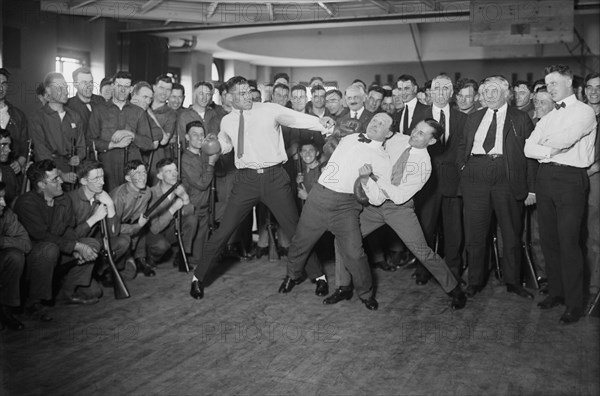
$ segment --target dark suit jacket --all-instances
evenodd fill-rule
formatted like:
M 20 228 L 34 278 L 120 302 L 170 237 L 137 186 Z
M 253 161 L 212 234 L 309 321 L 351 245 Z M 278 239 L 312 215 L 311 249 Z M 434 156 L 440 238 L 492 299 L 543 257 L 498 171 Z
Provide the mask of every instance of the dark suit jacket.
M 425 105 L 418 101 L 417 102 L 414 109 L 413 115 L 408 114 L 412 119 L 409 127 L 409 131 L 412 130 L 417 123 L 425 119 L 425 114 L 429 107 L 430 106 Z M 402 127 L 401 123 L 403 114 L 406 108 L 405 106 L 403 109 L 395 113 L 393 119 L 392 128 L 393 132 L 399 132 Z M 409 135 L 408 131 L 404 131 L 404 135 Z
M 506 173 L 511 190 L 515 199 L 520 200 L 527 198 L 528 192 L 535 192 L 534 187 L 537 170 L 537 161 L 526 158 L 524 154 L 524 147 L 525 141 L 534 129 L 534 125 L 528 115 L 512 106 L 508 106 L 503 131 L 503 160 Z M 476 111 L 468 116 L 457 150 L 457 163 L 459 170 L 464 167 L 471 153 L 476 132 L 488 108 Z
M 360 117 L 359 116 L 359 121 L 361 125 L 361 132 L 367 131 L 366 130 L 366 128 L 370 121 L 374 115 L 374 114 L 365 109 L 364 109 Z M 338 118 L 336 121 L 337 124 L 340 124 L 346 120 L 351 118 L 352 113 L 350 110 L 349 112 Z
M 433 183 L 437 182 L 443 196 L 457 196 L 460 178 L 459 171 L 456 164 L 458 144 L 468 116 L 450 107 L 450 112 L 445 116 L 449 118 L 449 134 L 448 139 L 444 146 L 439 140 L 436 144 L 427 147 L 432 161 L 432 167 L 433 171 L 430 180 L 433 179 Z M 422 113 L 423 117 L 422 119 L 433 118 L 432 106 L 428 106 L 426 110 Z

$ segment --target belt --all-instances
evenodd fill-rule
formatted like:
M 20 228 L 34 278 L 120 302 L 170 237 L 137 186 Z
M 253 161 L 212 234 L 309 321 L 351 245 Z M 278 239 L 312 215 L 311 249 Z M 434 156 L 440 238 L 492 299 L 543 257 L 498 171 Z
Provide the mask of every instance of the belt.
M 262 174 L 270 170 L 281 167 L 283 165 L 280 163 L 269 167 L 255 169 L 251 168 L 244 168 L 241 170 L 255 172 L 259 174 Z
M 503 154 L 471 154 L 472 157 L 485 157 L 489 158 L 493 160 L 501 158 L 503 158 Z
M 546 162 L 542 163 L 542 164 L 559 167 L 563 167 L 575 169 L 586 169 L 584 168 L 577 167 L 570 165 L 564 164 L 555 162 Z

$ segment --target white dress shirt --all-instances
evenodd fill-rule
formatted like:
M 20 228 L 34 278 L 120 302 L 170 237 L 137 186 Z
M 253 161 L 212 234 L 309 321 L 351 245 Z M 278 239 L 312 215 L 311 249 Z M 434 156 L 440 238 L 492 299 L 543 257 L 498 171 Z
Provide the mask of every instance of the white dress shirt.
M 565 102 L 566 108 L 554 109 L 538 121 L 533 132 L 526 141 L 524 149 L 525 155 L 530 158 L 536 159 L 541 163 L 553 162 L 580 168 L 587 168 L 594 162 L 596 131 L 597 123 L 594 110 L 589 106 L 577 100 L 574 94 L 557 103 L 558 104 Z M 552 149 L 568 149 L 567 151 L 551 156 Z
M 494 147 L 487 153 L 483 147 L 484 141 L 487 135 L 488 130 L 492 122 L 494 110 L 488 108 L 483 118 L 475 135 L 471 154 L 503 154 L 503 131 L 508 105 L 506 103 L 498 109 L 496 116 L 496 135 Z
M 406 116 L 406 109 L 408 109 L 409 115 L 409 119 L 407 124 L 409 129 L 414 115 L 414 113 L 416 105 L 418 101 L 416 97 L 413 98 L 413 99 L 408 102 L 405 103 L 404 109 L 401 118 L 399 126 L 401 134 L 402 133 L 406 132 L 402 130 L 402 129 L 404 125 L 404 119 Z
M 251 109 L 243 111 L 244 123 L 244 146 L 242 158 L 235 158 L 235 166 L 239 169 L 249 168 L 254 169 L 264 168 L 286 162 L 288 158 L 286 152 L 280 126 L 282 125 L 294 128 L 307 129 L 318 131 L 324 134 L 328 132 L 322 125 L 317 117 L 292 110 L 274 103 L 260 103 L 256 102 Z M 233 148 L 237 150 L 240 110 L 233 109 L 230 113 L 224 116 L 221 122 L 219 138 L 223 154 L 230 152 Z
M 383 167 L 379 168 L 373 167 L 373 172 L 377 179 L 376 183 L 371 177 L 363 188 L 371 204 L 377 206 L 381 205 L 388 199 L 399 205 L 403 204 L 412 198 L 425 184 L 430 177 L 432 170 L 430 157 L 427 148 L 421 149 L 411 148 L 401 183 L 397 187 L 391 183 L 393 166 L 398 160 L 402 154 L 409 146 L 409 142 L 410 136 L 397 133 L 394 136 L 387 140 L 384 148 L 389 155 L 389 160 Z
M 363 105 L 358 111 L 350 110 L 350 117 L 353 118 L 360 119 L 361 116 L 365 109 Z
M 354 185 L 356 180 L 359 176 L 359 168 L 366 164 L 371 164 L 374 169 L 381 169 L 389 165 L 389 154 L 384 150 L 382 142 L 372 140 L 370 143 L 359 142 L 360 134 L 351 134 L 342 138 L 327 164 L 322 171 L 321 175 L 318 180 L 318 183 L 331 190 L 341 193 L 346 193 L 350 194 L 354 192 Z

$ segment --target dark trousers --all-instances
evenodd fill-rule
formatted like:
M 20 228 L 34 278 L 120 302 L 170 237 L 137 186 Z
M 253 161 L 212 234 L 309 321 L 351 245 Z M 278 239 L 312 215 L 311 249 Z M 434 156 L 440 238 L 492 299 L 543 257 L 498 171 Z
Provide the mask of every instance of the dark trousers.
M 205 277 L 211 266 L 215 264 L 219 254 L 234 231 L 258 202 L 264 203 L 271 211 L 285 234 L 290 235 L 294 234 L 298 220 L 298 213 L 290 188 L 290 179 L 280 164 L 272 167 L 264 169 L 262 174 L 250 169 L 240 169 L 236 175 L 223 217 L 219 227 L 216 231 L 208 240 L 204 248 L 203 257 L 200 264 L 194 271 L 195 276 L 202 281 Z
M 160 262 L 162 258 L 171 247 L 174 244 L 178 242 L 175 223 L 178 220 L 174 218 L 166 228 L 162 232 L 155 234 L 149 231 L 145 235 L 145 241 L 147 253 L 147 257 L 152 261 L 156 263 Z M 181 221 L 182 241 L 184 248 L 186 254 L 191 254 L 198 226 L 198 217 L 194 212 L 183 216 Z
M 317 183 L 313 186 L 304 207 L 288 253 L 287 275 L 294 279 L 302 277 L 306 262 L 314 246 L 327 229 L 332 232 L 335 237 L 344 265 L 344 270 L 347 271 L 357 293 L 363 299 L 369 298 L 373 294 L 372 277 L 366 256 L 362 246 L 362 236 L 360 231 L 359 218 L 362 207 L 355 198 L 353 194 L 345 194 L 332 191 Z M 340 286 L 349 286 L 349 283 Z
M 7 248 L 5 249 L 0 249 L 0 305 L 13 306 L 20 306 L 20 281 L 25 265 L 25 255 L 21 250 L 14 248 Z
M 584 265 L 582 248 L 580 244 L 581 230 L 586 203 L 589 181 L 585 169 L 557 166 L 542 164 L 538 171 L 536 185 L 536 193 L 539 216 L 541 244 L 546 263 L 549 291 L 549 295 L 555 297 L 564 297 L 568 308 L 583 308 L 583 273 Z
M 414 255 L 438 281 L 444 291 L 449 292 L 457 286 L 457 280 L 442 258 L 429 247 L 426 241 L 418 219 L 414 210 L 414 202 L 410 200 L 402 205 L 397 205 L 389 200 L 379 207 L 367 206 L 360 215 L 360 225 L 362 235 L 366 236 L 385 224 L 389 225 Z M 348 285 L 348 278 L 339 266 L 340 257 L 336 257 L 336 280 L 340 286 Z M 339 251 L 336 238 L 336 256 Z
M 57 265 L 62 265 L 70 261 L 74 260 L 74 256 L 69 256 L 62 254 L 57 244 L 49 242 L 34 242 L 31 252 L 27 255 L 27 264 L 26 268 L 27 278 L 29 282 L 29 293 L 27 306 L 42 300 L 48 300 L 52 299 L 52 285 L 54 273 Z M 75 293 L 76 289 L 89 287 L 92 282 L 92 274 L 94 266 L 94 262 L 88 262 L 74 266 L 69 270 L 62 281 L 62 285 L 61 290 L 66 297 L 71 297 Z M 78 241 L 87 245 L 100 252 L 100 244 L 96 239 L 90 238 L 83 238 Z
M 460 276 L 462 265 L 463 231 L 463 203 L 461 197 L 450 197 L 442 196 L 441 192 L 434 184 L 432 187 L 421 190 L 417 195 L 415 199 L 415 203 L 417 208 L 417 214 L 426 240 L 429 247 L 435 250 L 436 238 L 440 224 L 439 220 L 441 211 L 443 229 L 444 255 L 446 263 L 456 277 Z M 419 261 L 416 272 L 418 276 L 428 276 L 429 274 L 425 267 Z
M 475 286 L 483 286 L 487 280 L 486 261 L 486 252 L 492 212 L 496 213 L 503 240 L 503 276 L 506 284 L 518 285 L 520 281 L 521 261 L 521 236 L 524 206 L 523 201 L 514 199 L 507 178 L 502 157 L 494 159 L 486 156 L 479 157 L 471 156 L 461 174 L 461 188 L 463 195 L 464 208 L 465 244 L 469 269 L 469 284 Z

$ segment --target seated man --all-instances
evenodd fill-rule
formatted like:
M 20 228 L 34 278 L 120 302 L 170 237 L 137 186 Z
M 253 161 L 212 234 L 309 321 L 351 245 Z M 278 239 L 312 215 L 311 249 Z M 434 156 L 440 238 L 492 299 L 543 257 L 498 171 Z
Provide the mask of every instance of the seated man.
M 128 162 L 125 166 L 125 178 L 126 182 L 113 190 L 110 194 L 115 206 L 115 214 L 120 224 L 120 233 L 130 237 L 132 250 L 137 272 L 141 272 L 148 277 L 155 276 L 155 272 L 152 266 L 147 260 L 147 254 L 145 234 L 148 231 L 144 228 L 148 221 L 143 215 L 151 199 L 151 193 L 146 184 L 148 175 L 146 166 L 139 158 Z
M 197 228 L 197 221 L 194 215 L 194 208 L 190 202 L 190 198 L 184 186 L 180 185 L 150 214 L 150 232 L 145 236 L 150 260 L 158 264 L 165 254 L 177 240 L 175 226 L 175 215 L 181 208 L 183 241 L 185 252 L 180 252 L 175 260 L 181 263 L 181 254 L 190 255 Z M 156 164 L 158 183 L 150 189 L 152 196 L 150 207 L 178 182 L 178 169 L 172 158 L 164 158 Z
M 104 172 L 102 163 L 94 160 L 86 160 L 79 166 L 77 174 L 80 186 L 77 190 L 72 191 L 67 194 L 71 200 L 76 220 L 76 232 L 78 237 L 91 237 L 101 243 L 102 237 L 99 223 L 106 217 L 113 258 L 124 279 L 129 280 L 133 279 L 136 274 L 135 265 L 132 260 L 125 262 L 125 254 L 129 251 L 130 240 L 129 236 L 119 234 L 119 219 L 116 215 L 114 204 L 112 199 L 107 192 L 103 190 L 104 182 Z M 107 262 L 96 271 L 104 286 L 112 287 L 112 276 Z
M 344 264 L 361 300 L 369 310 L 377 310 L 378 304 L 374 297 L 371 273 L 362 244 L 362 237 L 360 232 L 359 217 L 362 207 L 353 194 L 355 181 L 359 175 L 359 164 L 370 163 L 377 167 L 385 167 L 389 161 L 388 155 L 383 148 L 383 142 L 392 135 L 390 128 L 393 119 L 385 113 L 380 113 L 372 117 L 366 130 L 366 137 L 364 133 L 346 135 L 340 142 L 318 180 L 312 189 L 305 204 L 288 254 L 287 275 L 279 289 L 280 292 L 287 293 L 303 280 L 304 269 L 308 257 L 312 249 L 323 233 L 328 230 L 333 233 L 340 247 L 340 253 L 344 258 Z M 335 177 L 330 176 L 335 172 Z
M 8 208 L 4 198 L 5 196 L 6 185 L 0 180 L 0 326 L 13 330 L 21 330 L 25 327 L 20 321 L 13 316 L 11 309 L 20 305 L 20 282 L 25 264 L 25 256 L 31 249 L 31 243 L 28 235 L 24 228 L 19 222 L 16 215 Z
M 29 294 L 26 304 L 26 310 L 43 321 L 52 320 L 40 302 L 44 300 L 51 300 L 53 296 L 52 288 L 54 271 L 64 274 L 59 297 L 67 303 L 74 304 L 88 304 L 97 303 L 102 295 L 102 288 L 92 278 L 93 267 L 100 248 L 100 243 L 94 239 L 77 236 L 75 213 L 70 199 L 63 194 L 62 181 L 53 160 L 42 160 L 31 165 L 27 172 L 31 184 L 32 190 L 19 197 L 15 205 L 15 210 L 21 222 L 29 234 L 33 244 L 32 250 L 27 257 L 27 279 L 29 283 Z M 107 211 L 104 206 L 104 216 Z
M 193 244 L 193 261 L 198 262 L 202 256 L 202 249 L 208 237 L 209 223 L 209 200 L 211 183 L 213 179 L 214 171 L 214 166 L 220 154 L 208 155 L 201 150 L 205 137 L 205 133 L 204 124 L 200 121 L 193 121 L 187 124 L 185 138 L 188 143 L 187 148 L 182 155 L 182 183 L 189 195 L 191 204 L 194 206 L 194 213 L 198 222 L 198 228 Z
M 454 310 L 463 308 L 466 303 L 466 297 L 460 288 L 456 279 L 444 260 L 430 249 L 426 241 L 420 224 L 416 216 L 412 199 L 415 193 L 419 191 L 427 181 L 431 173 L 431 164 L 427 147 L 437 142 L 443 132 L 441 125 L 433 119 L 427 119 L 418 123 L 412 131 L 410 136 L 398 133 L 386 142 L 386 150 L 390 157 L 388 162 L 382 169 L 367 163 L 359 170 L 362 186 L 372 206 L 366 206 L 360 217 L 361 233 L 366 236 L 385 224 L 389 225 L 417 258 L 431 273 L 443 288 L 452 298 L 451 306 Z M 339 289 L 324 301 L 325 304 L 334 304 L 345 299 L 349 299 L 352 293 L 350 285 L 351 278 L 337 259 L 336 264 L 336 278 Z

